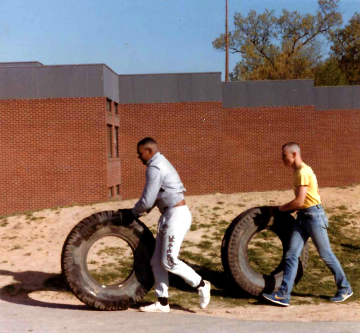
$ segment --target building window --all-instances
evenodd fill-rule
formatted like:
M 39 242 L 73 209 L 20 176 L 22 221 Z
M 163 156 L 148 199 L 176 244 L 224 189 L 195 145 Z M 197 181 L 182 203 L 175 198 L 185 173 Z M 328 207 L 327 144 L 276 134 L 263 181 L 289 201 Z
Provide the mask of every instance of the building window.
M 112 127 L 111 125 L 107 125 L 107 156 L 111 158 L 112 156 Z
M 116 185 L 116 195 L 119 196 L 120 194 L 120 185 Z
M 113 194 L 113 187 L 109 187 L 108 190 L 108 198 L 112 198 Z
M 117 116 L 118 114 L 118 103 L 114 103 L 114 112 Z
M 110 99 L 106 99 L 106 110 L 110 112 L 111 112 L 111 100 Z
M 118 141 L 119 133 L 119 127 L 115 127 L 115 156 L 118 157 L 119 157 Z

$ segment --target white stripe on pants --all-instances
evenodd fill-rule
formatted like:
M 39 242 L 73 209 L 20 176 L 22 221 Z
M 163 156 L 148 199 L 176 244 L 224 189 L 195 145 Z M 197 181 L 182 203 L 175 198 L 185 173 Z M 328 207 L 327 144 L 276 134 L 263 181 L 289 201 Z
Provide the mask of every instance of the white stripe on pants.
M 151 260 L 151 264 L 155 280 L 155 289 L 156 297 L 168 297 L 168 288 L 169 284 L 168 271 L 179 276 L 184 279 L 187 283 L 193 287 L 197 287 L 201 281 L 201 277 L 190 267 L 177 258 L 184 238 L 191 225 L 191 213 L 186 205 L 168 209 L 161 216 L 159 220 L 157 233 L 155 250 Z

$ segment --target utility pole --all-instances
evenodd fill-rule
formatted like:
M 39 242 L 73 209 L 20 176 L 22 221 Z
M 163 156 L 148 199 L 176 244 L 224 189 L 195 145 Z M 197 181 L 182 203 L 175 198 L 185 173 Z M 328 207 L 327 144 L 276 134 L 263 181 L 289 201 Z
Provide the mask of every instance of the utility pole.
M 228 0 L 226 0 L 226 35 L 225 39 L 226 47 L 226 55 L 225 76 L 225 80 L 226 82 L 229 81 L 229 48 L 228 31 Z

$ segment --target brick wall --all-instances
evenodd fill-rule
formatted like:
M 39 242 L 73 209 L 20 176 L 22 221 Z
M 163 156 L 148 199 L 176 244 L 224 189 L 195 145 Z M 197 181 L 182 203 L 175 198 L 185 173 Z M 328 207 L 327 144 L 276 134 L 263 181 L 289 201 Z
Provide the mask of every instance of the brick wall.
M 321 186 L 342 186 L 356 183 L 360 184 L 360 173 L 359 169 L 360 161 L 360 110 L 353 110 L 342 110 L 320 111 L 316 112 L 313 118 L 312 128 L 313 140 L 319 149 L 312 149 L 312 156 Z
M 231 193 L 246 191 L 260 191 L 292 188 L 292 171 L 284 167 L 281 158 L 281 147 L 284 142 L 295 141 L 301 145 L 303 158 L 315 171 L 321 186 L 339 186 L 360 183 L 360 172 L 356 169 L 360 162 L 360 110 L 347 110 L 317 111 L 313 106 L 291 107 L 223 108 L 221 103 L 212 103 L 199 102 L 195 103 L 141 104 L 122 105 L 121 110 L 121 119 L 120 152 L 122 159 L 122 198 L 135 198 L 141 195 L 145 179 L 145 167 L 137 160 L 136 143 L 145 136 L 151 136 L 159 142 L 161 152 L 175 165 L 189 194 L 198 194 L 218 192 Z
M 112 196 L 116 198 L 116 186 L 120 185 L 121 199 L 138 198 L 141 194 L 145 180 L 145 168 L 137 158 L 136 143 L 146 136 L 152 136 L 158 141 L 161 151 L 177 169 L 189 195 L 219 192 L 225 193 L 287 189 L 292 187 L 291 170 L 285 168 L 281 160 L 281 145 L 288 141 L 296 141 L 301 145 L 305 162 L 312 166 L 318 177 L 320 186 L 341 186 L 360 182 L 360 173 L 357 167 L 360 163 L 360 110 L 343 110 L 317 111 L 313 106 L 289 107 L 223 108 L 221 102 L 197 102 L 134 104 L 119 105 L 120 117 L 114 114 L 113 103 L 111 111 L 106 111 L 106 98 L 79 98 L 0 100 L 0 215 L 49 207 L 96 202 L 108 200 L 109 188 L 113 188 Z M 112 131 L 119 127 L 119 157 L 107 158 L 107 124 L 112 125 Z M 113 132 L 112 148 L 115 152 L 115 132 Z
M 221 102 L 187 102 L 185 103 L 141 104 L 121 105 L 120 151 L 122 163 L 121 169 L 122 175 L 122 198 L 135 198 L 141 195 L 145 180 L 145 173 L 146 167 L 138 160 L 136 150 L 138 141 L 147 136 L 151 136 L 159 143 L 161 152 L 168 158 L 177 170 L 183 182 L 188 194 L 212 193 L 220 190 L 220 181 L 221 173 L 219 161 L 220 157 L 219 146 L 222 134 L 221 126 L 222 106 Z
M 303 151 L 303 159 L 312 165 L 313 160 L 307 158 L 311 156 L 313 138 L 312 123 L 315 112 L 314 107 L 306 106 L 304 107 L 276 107 L 239 108 L 224 109 L 224 134 L 221 146 L 222 156 L 221 160 L 224 179 L 222 191 L 226 193 L 249 191 L 262 191 L 280 189 L 285 189 L 291 187 L 291 170 L 285 168 L 281 159 L 281 148 L 284 143 L 294 141 L 299 143 Z
M 52 99 L 0 100 L 0 215 L 16 212 L 40 209 L 42 208 L 75 204 L 81 204 L 107 200 L 106 129 L 106 123 L 105 98 L 60 98 Z
M 317 175 L 321 187 L 348 185 L 352 183 L 360 183 L 360 174 L 356 167 L 360 162 L 360 110 L 345 110 L 317 111 L 311 106 L 304 107 L 253 108 L 241 109 L 225 109 L 225 135 L 222 144 L 222 153 L 229 149 L 235 153 L 231 155 L 223 155 L 222 159 L 224 174 L 226 179 L 223 191 L 229 193 L 240 191 L 259 191 L 289 188 L 292 184 L 291 170 L 285 168 L 281 159 L 281 147 L 283 143 L 291 141 L 298 142 L 302 149 L 303 160 L 312 167 Z

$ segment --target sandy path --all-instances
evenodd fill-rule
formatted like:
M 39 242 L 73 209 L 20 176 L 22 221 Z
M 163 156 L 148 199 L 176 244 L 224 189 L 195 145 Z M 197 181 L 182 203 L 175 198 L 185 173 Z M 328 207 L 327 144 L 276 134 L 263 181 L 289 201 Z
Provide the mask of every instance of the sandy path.
M 6 301 L 44 306 L 83 306 L 80 302 L 71 294 L 44 287 L 43 284 L 46 279 L 60 272 L 60 253 L 65 239 L 72 227 L 85 217 L 99 211 L 133 207 L 135 200 L 112 202 L 95 204 L 90 206 L 61 208 L 36 212 L 31 214 L 14 216 L 0 219 L 0 231 L 1 235 L 0 250 L 0 288 L 1 300 Z M 213 316 L 219 316 L 249 320 L 313 321 L 360 321 L 360 302 L 339 304 L 323 303 L 316 305 L 300 305 L 287 308 L 281 308 L 265 305 L 253 305 L 237 308 L 215 308 L 210 305 L 207 310 L 191 309 L 191 313 Z M 202 220 L 205 212 L 209 211 L 221 203 L 223 208 L 219 214 L 218 219 L 230 220 L 248 208 L 263 205 L 273 205 L 283 203 L 290 200 L 294 194 L 290 191 L 274 191 L 231 194 L 218 194 L 198 196 L 190 196 L 186 199 L 195 219 Z M 358 214 L 349 227 L 349 231 L 358 233 L 360 228 L 360 185 L 346 188 L 326 188 L 321 191 L 324 206 L 328 208 L 346 205 L 347 209 Z M 159 212 L 155 211 L 141 219 L 150 227 L 155 228 L 159 216 Z M 185 239 L 194 242 L 198 242 L 204 229 L 200 229 L 194 232 L 189 232 Z

